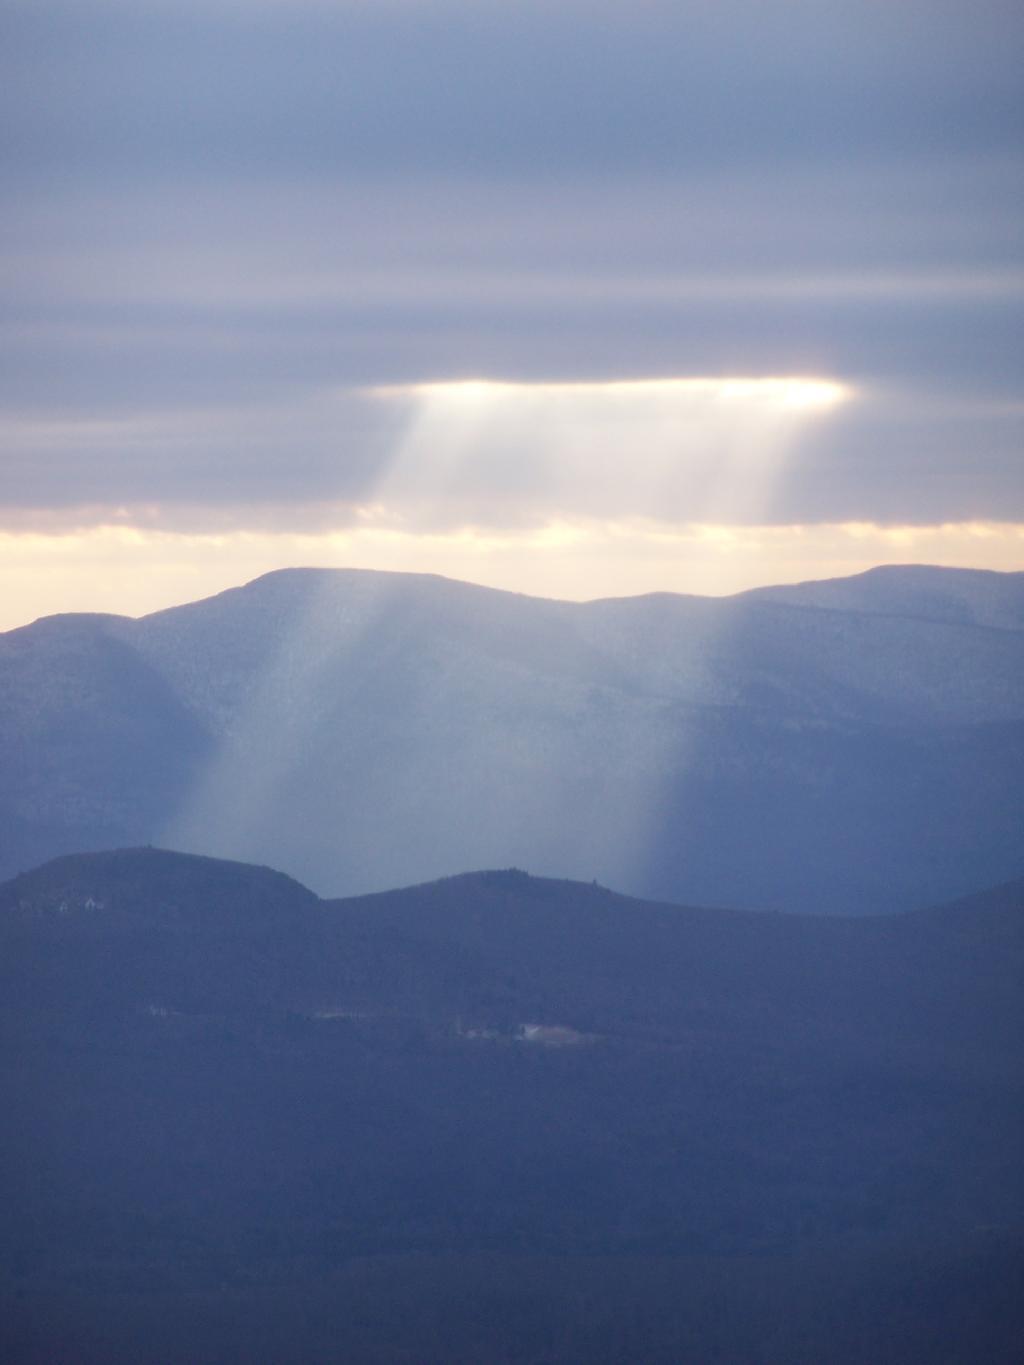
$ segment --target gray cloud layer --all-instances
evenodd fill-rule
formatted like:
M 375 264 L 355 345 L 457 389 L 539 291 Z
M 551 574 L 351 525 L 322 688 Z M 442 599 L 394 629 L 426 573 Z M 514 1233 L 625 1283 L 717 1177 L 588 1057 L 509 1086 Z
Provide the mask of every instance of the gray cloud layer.
M 521 4 L 471 3 L 56 3 L 7 4 L 0 93 L 8 206 L 0 232 L 3 489 L 9 524 L 31 509 L 162 504 L 167 523 L 245 516 L 241 509 L 352 502 L 369 498 L 388 465 L 402 421 L 351 394 L 358 386 L 480 374 L 529 379 L 740 373 L 828 373 L 862 387 L 866 399 L 808 444 L 771 510 L 779 520 L 1024 518 L 1021 446 L 1024 267 L 1020 251 L 1022 13 L 1014 3 Z M 473 516 L 496 523 L 544 513 L 540 489 L 512 483 L 475 495 Z

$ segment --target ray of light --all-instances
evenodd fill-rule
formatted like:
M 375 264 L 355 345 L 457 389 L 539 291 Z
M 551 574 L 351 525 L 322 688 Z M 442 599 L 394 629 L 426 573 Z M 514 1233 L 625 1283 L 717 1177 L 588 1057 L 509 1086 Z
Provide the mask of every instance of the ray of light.
M 852 387 L 826 378 L 726 376 L 559 383 L 528 383 L 473 379 L 372 389 L 375 399 L 404 406 L 408 424 L 373 495 L 385 518 L 407 529 L 433 530 L 485 525 L 532 526 L 583 519 L 646 518 L 676 523 L 755 524 L 769 520 L 778 483 L 799 451 L 801 441 L 824 417 L 855 396 Z
M 687 376 L 590 382 L 526 383 L 474 378 L 374 390 L 377 400 L 406 404 L 411 414 L 408 430 L 375 494 L 382 507 L 399 509 L 412 527 L 486 519 L 496 499 L 516 510 L 527 527 L 536 522 L 572 524 L 573 517 L 658 519 L 729 525 L 766 519 L 778 483 L 809 426 L 853 396 L 850 388 L 832 379 L 802 376 Z M 639 892 L 648 886 L 644 863 L 654 830 L 688 781 L 700 727 L 670 708 L 645 734 L 619 734 L 623 709 L 611 688 L 605 707 L 581 703 L 577 722 L 552 726 L 544 737 L 544 755 L 526 801 L 511 779 L 501 821 L 511 860 L 525 846 L 531 867 L 546 856 L 551 831 L 563 830 L 565 801 L 588 812 L 577 829 L 577 845 L 561 840 L 561 867 L 554 849 L 542 870 L 567 875 L 600 875 L 620 887 Z M 700 672 L 719 644 L 695 621 L 688 666 Z M 618 756 L 584 774 L 588 753 Z M 526 751 L 537 739 L 527 728 L 521 740 Z M 603 649 L 599 639 L 590 647 L 597 665 Z M 560 680 L 553 674 L 549 687 L 557 693 Z

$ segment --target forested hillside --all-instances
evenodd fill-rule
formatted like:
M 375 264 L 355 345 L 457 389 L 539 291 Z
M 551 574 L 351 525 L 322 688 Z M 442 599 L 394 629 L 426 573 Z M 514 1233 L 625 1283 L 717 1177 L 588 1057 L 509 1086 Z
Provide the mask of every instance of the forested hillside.
M 0 888 L 4 1112 L 0 1127 L 7 1358 L 93 1360 L 455 1361 L 790 1360 L 1011 1361 L 1019 1338 L 1024 1188 L 1021 1176 L 1024 899 L 1020 882 L 935 911 L 853 919 L 712 911 L 632 901 L 594 885 L 538 879 L 516 871 L 484 872 L 357 900 L 325 902 L 271 870 L 142 849 L 63 858 Z

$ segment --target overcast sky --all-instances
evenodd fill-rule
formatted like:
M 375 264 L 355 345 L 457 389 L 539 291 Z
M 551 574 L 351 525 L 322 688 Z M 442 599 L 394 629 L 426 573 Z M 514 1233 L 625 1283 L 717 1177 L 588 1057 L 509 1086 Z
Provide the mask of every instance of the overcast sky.
M 4 0 L 0 68 L 5 208 L 0 224 L 3 305 L 0 380 L 0 627 L 59 609 L 143 610 L 200 595 L 288 562 L 427 569 L 549 595 L 591 596 L 658 588 L 715 592 L 909 559 L 1024 569 L 1022 151 L 1024 14 L 1017 0 L 609 3 L 592 0 L 67 0 Z M 717 390 L 697 383 L 739 378 L 829 380 L 840 399 L 779 410 L 771 385 Z M 443 386 L 467 378 L 505 382 L 471 392 Z M 684 383 L 624 391 L 608 385 L 666 379 Z

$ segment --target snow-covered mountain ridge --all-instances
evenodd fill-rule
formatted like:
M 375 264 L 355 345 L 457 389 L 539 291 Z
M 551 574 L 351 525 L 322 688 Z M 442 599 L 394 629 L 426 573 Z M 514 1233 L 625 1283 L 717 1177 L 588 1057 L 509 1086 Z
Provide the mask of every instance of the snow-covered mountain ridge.
M 851 910 L 924 903 L 1020 872 L 1024 704 L 1024 575 L 896 566 L 847 579 L 712 599 L 665 594 L 577 603 L 531 598 L 434 577 L 349 570 L 282 570 L 209 599 L 143 617 L 55 616 L 0 637 L 3 872 L 72 849 L 142 841 L 276 864 L 329 895 L 370 890 L 487 865 L 599 880 L 635 894 L 764 907 Z

